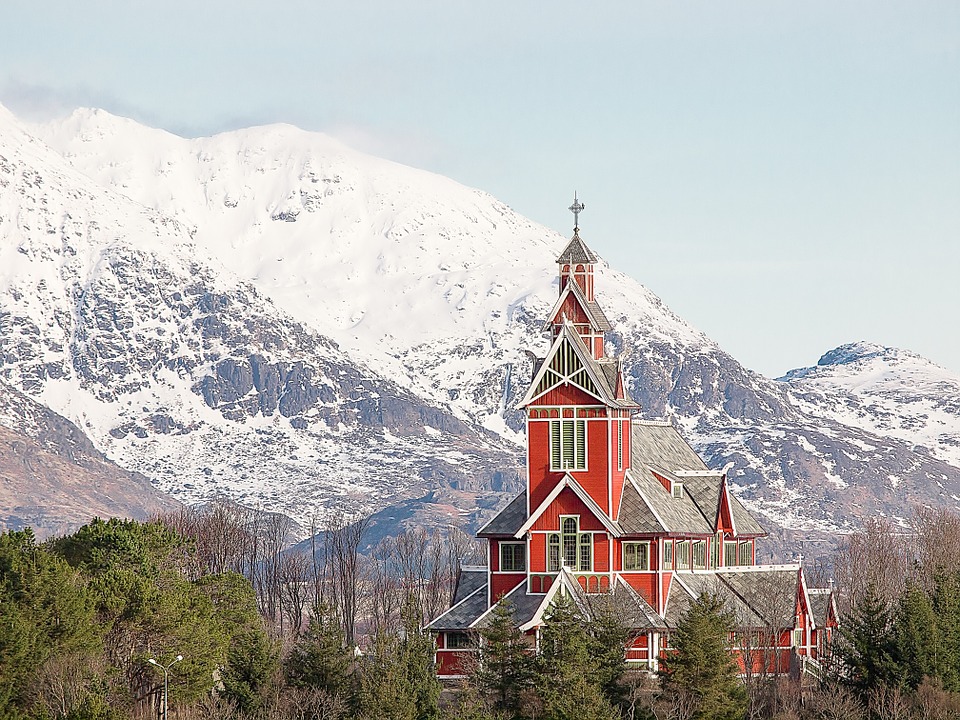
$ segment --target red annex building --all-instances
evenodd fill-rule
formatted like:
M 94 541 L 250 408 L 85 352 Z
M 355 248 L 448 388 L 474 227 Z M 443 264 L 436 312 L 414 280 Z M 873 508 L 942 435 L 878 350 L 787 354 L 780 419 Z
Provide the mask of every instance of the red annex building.
M 462 567 L 451 607 L 426 627 L 437 633 L 436 663 L 440 677 L 459 677 L 464 654 L 476 652 L 476 637 L 496 603 L 508 598 L 518 628 L 535 636 L 557 593 L 569 594 L 585 616 L 598 594 L 611 594 L 635 631 L 636 639 L 627 650 L 627 659 L 656 671 L 660 655 L 669 648 L 669 633 L 690 603 L 703 592 L 721 593 L 738 620 L 734 644 L 743 671 L 781 673 L 814 670 L 836 624 L 836 610 L 830 590 L 807 588 L 801 564 L 755 565 L 757 540 L 767 533 L 730 491 L 725 472 L 710 469 L 670 423 L 640 419 L 641 409 L 625 392 L 621 359 L 604 356 L 604 335 L 612 329 L 593 293 L 596 257 L 579 236 L 578 222 L 571 240 L 559 258 L 559 296 L 545 324 L 553 340 L 546 357 L 535 361 L 532 381 L 521 405 L 527 413 L 527 487 L 477 533 L 488 541 L 487 567 Z M 583 207 L 576 199 L 572 208 L 576 216 Z

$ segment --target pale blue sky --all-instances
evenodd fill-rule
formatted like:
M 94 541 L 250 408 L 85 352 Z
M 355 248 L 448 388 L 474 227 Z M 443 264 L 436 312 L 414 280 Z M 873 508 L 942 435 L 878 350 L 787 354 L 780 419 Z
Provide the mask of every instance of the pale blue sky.
M 536 221 L 569 233 L 572 218 L 566 209 L 576 188 L 588 206 L 580 222 L 587 242 L 617 268 L 628 272 L 749 367 L 771 376 L 810 363 L 838 344 L 861 339 L 908 348 L 960 373 L 960 2 L 812 1 L 514 2 L 294 2 L 6 0 L 0 7 L 0 102 L 27 119 L 63 114 L 79 105 L 94 106 L 187 136 L 279 120 L 330 133 L 363 150 L 444 174 L 489 192 Z

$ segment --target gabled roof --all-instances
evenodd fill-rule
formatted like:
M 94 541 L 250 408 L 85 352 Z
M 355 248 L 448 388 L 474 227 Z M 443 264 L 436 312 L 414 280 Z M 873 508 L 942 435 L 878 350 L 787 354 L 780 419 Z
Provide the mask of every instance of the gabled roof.
M 624 625 L 633 630 L 667 629 L 666 622 L 643 597 L 624 580 L 620 575 L 616 575 L 610 593 L 587 593 L 574 578 L 571 594 L 579 610 L 588 620 L 603 612 L 614 612 Z
M 594 328 L 601 332 L 607 332 L 612 330 L 612 326 L 597 302 L 587 300 L 577 282 L 569 280 L 554 306 L 548 315 L 542 329 L 549 330 L 568 296 L 573 295 L 583 309 Z
M 528 581 L 524 580 L 515 588 L 506 594 L 477 617 L 469 627 L 475 629 L 481 629 L 488 624 L 494 607 L 502 602 L 509 602 L 512 609 L 512 616 L 514 623 L 521 631 L 525 631 L 538 624 L 544 609 L 556 591 L 556 580 L 546 595 L 527 593 Z
M 629 471 L 628 479 L 639 500 L 631 497 L 632 491 L 625 488 L 624 498 L 627 502 L 627 508 L 621 507 L 618 519 L 626 534 L 639 534 L 653 532 L 664 532 L 683 535 L 712 535 L 715 531 L 713 522 L 706 519 L 693 501 L 685 484 L 682 497 L 674 497 L 655 477 L 649 467 L 638 470 L 634 464 Z M 641 503 L 640 512 L 635 515 L 629 510 Z M 649 529 L 654 519 L 659 527 Z
M 477 532 L 478 537 L 496 536 L 500 535 L 513 536 L 523 524 L 526 519 L 526 490 L 512 500 Z
M 735 623 L 738 628 L 793 628 L 795 624 L 796 601 L 800 579 L 799 565 L 774 565 L 731 567 L 705 571 L 676 571 L 668 594 L 664 616 L 669 627 L 675 627 L 692 602 L 703 593 L 716 594 L 723 598 L 727 607 L 735 615 Z
M 728 502 L 738 537 L 766 535 L 765 531 L 728 489 L 725 473 L 709 470 L 703 461 L 670 423 L 633 420 L 629 482 L 624 484 L 618 521 L 627 534 L 666 532 L 677 534 L 708 535 L 716 532 L 722 499 Z M 659 478 L 663 478 L 672 485 L 682 484 L 681 497 L 674 497 Z
M 559 483 L 555 485 L 551 491 L 536 509 L 532 511 L 530 515 L 514 534 L 514 538 L 521 538 L 547 510 L 565 488 L 569 488 L 585 505 L 614 537 L 619 537 L 623 534 L 622 530 L 616 522 L 609 518 L 605 512 L 590 495 L 570 474 L 566 473 Z
M 517 407 L 524 407 L 553 388 L 563 384 L 563 381 L 538 392 L 538 386 L 548 371 L 554 372 L 551 368 L 553 359 L 565 343 L 572 348 L 577 359 L 593 385 L 592 392 L 582 387 L 580 389 L 596 398 L 599 402 L 611 407 L 631 409 L 639 406 L 627 397 L 617 398 L 615 380 L 618 369 L 618 360 L 611 359 L 596 360 L 571 323 L 568 321 L 563 324 L 546 357 L 541 363 L 531 382 L 528 391 Z M 611 378 L 615 379 L 611 386 Z
M 598 258 L 587 246 L 579 236 L 578 229 L 575 228 L 573 236 L 556 261 L 559 264 L 581 264 L 594 263 L 598 262 Z
M 817 628 L 824 628 L 828 625 L 831 615 L 836 619 L 837 611 L 833 591 L 827 588 L 808 588 L 808 595 L 811 615 L 814 617 Z

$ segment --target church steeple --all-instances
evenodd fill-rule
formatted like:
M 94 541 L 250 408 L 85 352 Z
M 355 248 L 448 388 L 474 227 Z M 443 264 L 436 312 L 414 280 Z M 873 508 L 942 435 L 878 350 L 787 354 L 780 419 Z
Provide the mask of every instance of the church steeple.
M 580 202 L 575 192 L 574 203 L 569 207 L 575 218 L 574 233 L 572 238 L 556 261 L 560 266 L 560 289 L 561 295 L 571 278 L 576 282 L 587 301 L 594 301 L 593 265 L 598 261 L 597 257 L 589 248 L 579 236 L 579 214 L 585 209 L 585 205 Z

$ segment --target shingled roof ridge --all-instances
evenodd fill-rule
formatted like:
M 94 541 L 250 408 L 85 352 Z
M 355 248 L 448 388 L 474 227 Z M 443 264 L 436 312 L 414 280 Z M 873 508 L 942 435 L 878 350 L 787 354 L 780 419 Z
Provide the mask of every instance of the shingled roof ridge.
M 579 235 L 579 228 L 574 228 L 574 234 L 557 259 L 557 264 L 598 263 L 598 258 L 589 248 Z

